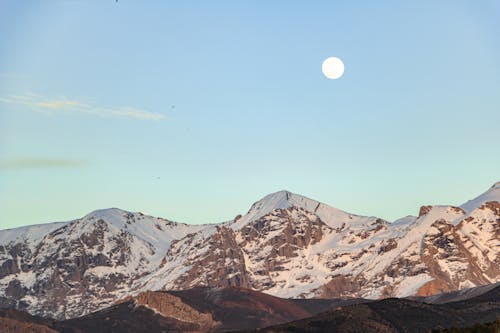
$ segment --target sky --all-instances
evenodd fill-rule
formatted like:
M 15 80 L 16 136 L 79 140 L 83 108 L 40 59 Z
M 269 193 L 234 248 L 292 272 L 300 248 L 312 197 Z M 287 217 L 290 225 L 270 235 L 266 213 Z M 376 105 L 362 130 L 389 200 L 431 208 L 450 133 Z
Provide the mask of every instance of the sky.
M 382 217 L 390 221 L 417 212 L 421 204 L 460 204 L 484 192 L 500 178 L 500 34 L 500 1 L 490 1 L 260 1 L 196 1 L 68 0 L 34 1 L 1 0 L 0 11 L 0 229 L 78 218 L 98 208 L 117 207 L 188 223 L 222 222 L 246 212 L 251 204 L 267 194 L 284 189 L 312 198 L 352 213 Z M 330 81 L 321 72 L 322 61 L 331 56 L 342 58 L 346 71 L 340 79 Z

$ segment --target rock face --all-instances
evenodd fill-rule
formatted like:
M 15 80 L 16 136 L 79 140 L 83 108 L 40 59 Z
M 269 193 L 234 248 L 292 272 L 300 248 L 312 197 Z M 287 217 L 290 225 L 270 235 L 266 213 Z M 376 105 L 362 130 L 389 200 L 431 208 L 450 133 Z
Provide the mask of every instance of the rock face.
M 218 323 L 213 319 L 211 314 L 200 312 L 187 304 L 183 303 L 179 297 L 166 293 L 148 291 L 139 294 L 135 299 L 136 304 L 139 306 L 144 306 L 153 310 L 154 310 L 164 317 L 173 317 L 182 320 L 183 322 L 194 323 L 198 325 L 200 330 L 207 330 L 218 325 Z
M 292 207 L 287 209 L 279 209 L 245 226 L 239 233 L 239 244 L 243 249 L 249 264 L 252 268 L 252 282 L 251 287 L 258 290 L 276 287 L 279 281 L 273 280 L 272 273 L 288 270 L 284 267 L 290 260 L 304 258 L 300 255 L 304 250 L 317 243 L 322 239 L 324 233 L 331 229 L 315 215 L 299 208 Z M 312 278 L 309 276 L 303 276 L 304 281 Z M 301 265 L 308 265 L 302 259 Z
M 235 233 L 232 229 L 225 226 L 216 226 L 203 232 L 192 234 L 178 241 L 174 242 L 168 251 L 160 269 L 155 275 L 162 282 L 165 276 L 169 287 L 163 289 L 187 289 L 196 286 L 224 287 L 226 286 L 249 287 L 248 275 L 246 270 L 243 250 L 238 246 Z M 152 286 L 152 291 L 165 286 Z M 149 276 L 144 278 L 145 282 L 149 280 Z
M 74 221 L 0 231 L 0 307 L 24 309 L 34 314 L 59 318 L 71 318 L 104 308 L 123 298 L 151 290 L 181 290 L 196 287 L 244 287 L 286 298 L 336 297 L 377 298 L 436 294 L 500 281 L 500 182 L 496 184 L 485 193 L 459 207 L 447 206 L 423 206 L 418 217 L 410 216 L 391 223 L 378 218 L 353 215 L 310 199 L 285 191 L 270 194 L 254 204 L 247 213 L 230 222 L 206 225 L 188 225 L 116 209 L 100 210 Z

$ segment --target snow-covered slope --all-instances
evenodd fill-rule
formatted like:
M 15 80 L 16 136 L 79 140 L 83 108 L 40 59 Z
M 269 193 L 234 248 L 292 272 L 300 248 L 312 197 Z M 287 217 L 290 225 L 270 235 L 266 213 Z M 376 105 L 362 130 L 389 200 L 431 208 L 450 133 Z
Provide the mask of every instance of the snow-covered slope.
M 470 212 L 488 202 L 496 201 L 496 202 L 500 201 L 500 182 L 496 182 L 491 188 L 482 194 L 477 197 L 473 199 L 468 201 L 460 206 L 463 209 L 467 212 Z
M 0 245 L 6 245 L 10 243 L 15 243 L 24 242 L 34 244 L 41 240 L 44 236 L 52 231 L 61 227 L 70 222 L 56 222 L 54 223 L 48 223 L 9 229 L 0 230 Z
M 248 213 L 229 222 L 207 225 L 189 225 L 114 208 L 96 211 L 74 221 L 0 231 L 0 305 L 25 309 L 33 313 L 61 318 L 77 316 L 103 308 L 123 298 L 148 290 L 171 289 L 185 289 L 197 286 L 221 287 L 234 285 L 251 288 L 281 297 L 355 297 L 376 298 L 392 296 L 428 295 L 482 285 L 500 281 L 500 182 L 496 184 L 485 193 L 459 207 L 447 206 L 421 206 L 419 216 L 408 216 L 391 223 L 375 217 L 357 216 L 305 197 L 285 191 L 273 193 L 253 204 Z

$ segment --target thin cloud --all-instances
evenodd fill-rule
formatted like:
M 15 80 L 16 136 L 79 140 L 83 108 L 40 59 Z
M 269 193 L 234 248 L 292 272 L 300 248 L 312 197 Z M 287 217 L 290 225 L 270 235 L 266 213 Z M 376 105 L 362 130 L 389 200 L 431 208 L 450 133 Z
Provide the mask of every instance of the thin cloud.
M 66 98 L 50 99 L 45 98 L 35 94 L 27 93 L 20 95 L 0 96 L 0 102 L 7 104 L 26 106 L 33 111 L 52 115 L 63 112 L 69 112 L 84 113 L 96 116 L 103 117 L 124 118 L 146 120 L 159 120 L 165 118 L 165 116 L 161 114 L 141 109 L 129 107 L 105 107 L 89 104 L 84 102 Z
M 60 109 L 62 108 L 81 105 L 80 103 L 76 101 L 71 101 L 57 100 L 55 101 L 38 102 L 34 104 L 39 107 L 53 109 Z
M 158 120 L 164 118 L 164 116 L 160 114 L 154 113 L 149 112 L 144 110 L 126 107 L 122 107 L 124 108 L 118 108 L 111 110 L 111 112 L 114 116 L 118 117 L 131 118 L 136 118 L 154 120 Z
M 4 160 L 0 160 L 0 169 L 30 169 L 53 168 L 68 168 L 79 167 L 85 165 L 87 161 L 80 160 L 61 158 L 34 157 L 33 157 L 22 157 L 18 158 Z

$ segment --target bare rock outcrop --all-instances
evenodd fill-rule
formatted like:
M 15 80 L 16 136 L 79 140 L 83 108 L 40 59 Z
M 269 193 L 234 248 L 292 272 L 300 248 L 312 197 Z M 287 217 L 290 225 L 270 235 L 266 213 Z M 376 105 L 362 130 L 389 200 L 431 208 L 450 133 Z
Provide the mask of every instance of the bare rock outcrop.
M 218 322 L 214 320 L 211 313 L 206 313 L 200 312 L 183 302 L 180 298 L 166 292 L 154 292 L 148 291 L 139 294 L 135 299 L 137 306 L 144 306 L 155 311 L 161 315 L 168 318 L 173 318 L 183 322 L 199 324 L 199 329 L 204 331 L 209 329 L 218 325 Z

